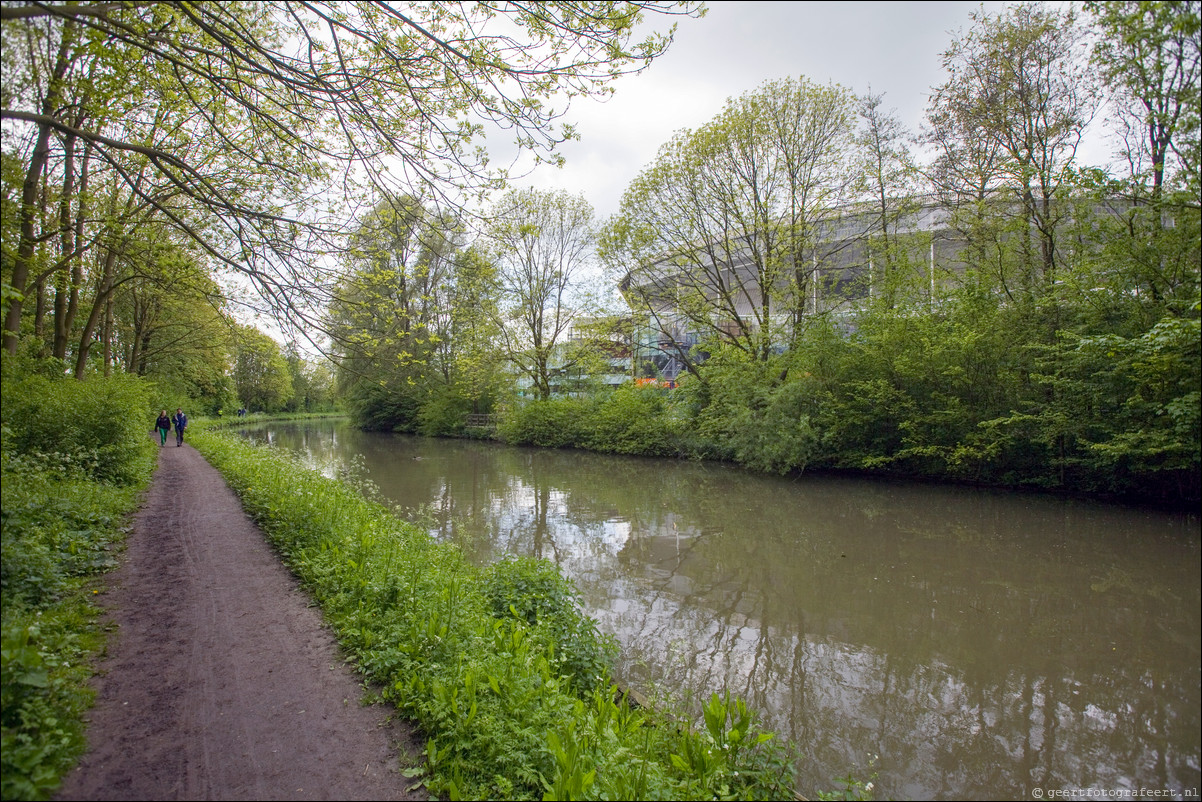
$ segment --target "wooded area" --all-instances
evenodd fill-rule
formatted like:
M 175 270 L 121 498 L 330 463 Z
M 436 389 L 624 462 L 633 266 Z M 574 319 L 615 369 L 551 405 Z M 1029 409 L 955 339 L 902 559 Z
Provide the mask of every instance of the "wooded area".
M 572 96 L 607 94 L 614 76 L 643 68 L 668 46 L 668 33 L 633 34 L 642 16 L 697 14 L 695 3 L 417 4 L 403 8 L 375 2 L 181 3 L 5 4 L 0 10 L 4 27 L 4 352 L 67 361 L 75 376 L 120 371 L 158 377 L 210 411 L 279 396 L 286 376 L 272 376 L 276 389 L 229 386 L 241 336 L 232 321 L 253 312 L 299 345 L 328 347 L 328 312 L 345 262 L 354 260 L 356 232 L 383 198 L 411 196 L 454 209 L 500 186 L 508 176 L 480 147 L 488 130 L 505 128 L 521 150 L 555 162 L 557 146 L 575 134 L 562 116 Z M 309 365 L 301 372 L 306 383 L 331 391 L 326 369 Z

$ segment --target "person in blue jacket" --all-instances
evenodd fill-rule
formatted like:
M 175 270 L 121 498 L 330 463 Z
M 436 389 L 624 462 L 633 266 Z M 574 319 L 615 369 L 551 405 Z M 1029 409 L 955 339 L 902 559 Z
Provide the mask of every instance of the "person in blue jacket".
M 177 408 L 176 414 L 173 418 L 176 433 L 177 447 L 182 445 L 184 437 L 184 433 L 188 423 L 187 418 L 181 409 Z

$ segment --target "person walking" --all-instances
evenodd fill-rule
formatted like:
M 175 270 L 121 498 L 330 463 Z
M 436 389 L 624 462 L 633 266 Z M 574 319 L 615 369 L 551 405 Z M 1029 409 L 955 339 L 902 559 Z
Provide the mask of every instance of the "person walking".
M 156 421 L 155 427 L 160 436 L 160 448 L 165 445 L 168 433 L 171 429 L 172 423 L 171 419 L 168 414 L 167 410 L 162 409 Z
M 183 410 L 178 408 L 173 419 L 175 427 L 177 443 L 177 447 L 182 445 L 184 437 L 184 433 L 188 423 L 186 415 L 181 411 Z

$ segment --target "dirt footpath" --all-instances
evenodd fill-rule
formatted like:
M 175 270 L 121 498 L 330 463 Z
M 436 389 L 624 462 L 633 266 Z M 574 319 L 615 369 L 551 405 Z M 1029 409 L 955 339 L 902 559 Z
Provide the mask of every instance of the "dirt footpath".
M 405 790 L 415 782 L 401 775 L 398 755 L 420 755 L 424 747 L 407 724 L 389 721 L 386 708 L 361 706 L 362 688 L 340 657 L 334 638 L 220 476 L 191 446 L 178 447 L 168 439 L 145 504 L 136 517 L 121 566 L 101 600 L 115 628 L 97 683 L 98 697 L 88 725 L 89 751 L 64 782 L 58 800 L 396 800 L 429 798 L 424 789 Z

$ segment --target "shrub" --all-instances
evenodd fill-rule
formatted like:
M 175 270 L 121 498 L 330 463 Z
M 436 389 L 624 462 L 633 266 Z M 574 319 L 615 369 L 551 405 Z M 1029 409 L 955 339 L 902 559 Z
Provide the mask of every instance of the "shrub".
M 674 456 L 681 453 L 679 425 L 667 401 L 664 390 L 650 387 L 644 388 L 628 384 L 616 389 L 598 405 L 588 421 L 588 434 L 585 441 L 586 447 L 601 452 L 651 456 Z
M 789 378 L 782 359 L 763 363 L 748 361 L 738 355 L 724 354 L 714 358 L 709 370 L 705 403 L 697 417 L 699 435 L 724 457 L 757 470 L 780 473 L 804 469 L 817 450 L 818 437 L 810 423 L 811 388 L 805 378 Z
M 471 400 L 462 396 L 451 387 L 441 387 L 433 390 L 421 406 L 417 419 L 417 433 L 426 436 L 452 436 L 462 434 L 467 414 L 471 411 Z
M 577 690 L 586 692 L 605 684 L 612 671 L 618 652 L 617 639 L 599 632 L 595 621 L 582 612 L 578 590 L 562 575 L 553 563 L 541 559 L 510 557 L 497 562 L 487 570 L 484 580 L 484 596 L 494 617 L 504 619 L 515 617 L 531 627 L 552 646 L 552 664 Z
M 513 409 L 504 415 L 497 432 L 503 441 L 515 445 L 529 445 L 551 448 L 579 447 L 587 437 L 587 420 L 592 410 L 593 402 L 584 399 L 570 398 L 557 398 L 548 400 L 532 401 Z
M 36 610 L 6 603 L 0 633 L 0 695 L 2 734 L 0 757 L 0 795 L 4 800 L 48 799 L 85 748 L 83 716 L 95 695 L 86 683 L 91 673 L 87 666 L 87 656 L 97 648 L 99 638 L 93 625 L 95 610 L 77 598 L 51 608 Z
M 145 475 L 154 458 L 154 447 L 148 434 L 153 427 L 154 415 L 145 385 L 137 377 L 117 376 L 78 381 L 65 378 L 54 379 L 32 376 L 21 380 L 5 380 L 3 384 L 4 450 L 31 459 L 42 459 L 52 469 L 59 468 L 70 473 L 80 472 L 97 480 L 122 484 L 133 482 Z

